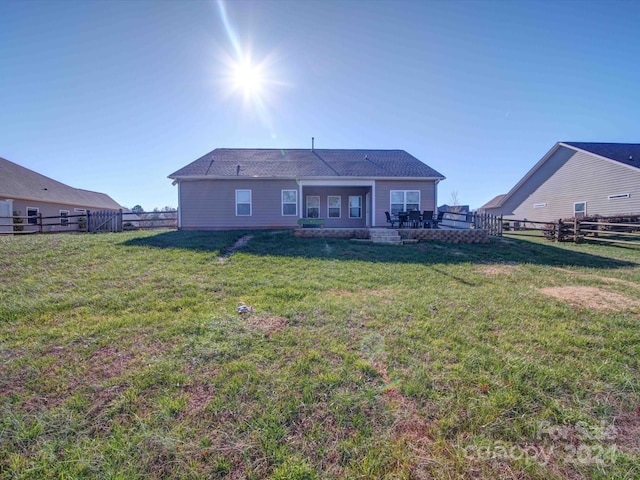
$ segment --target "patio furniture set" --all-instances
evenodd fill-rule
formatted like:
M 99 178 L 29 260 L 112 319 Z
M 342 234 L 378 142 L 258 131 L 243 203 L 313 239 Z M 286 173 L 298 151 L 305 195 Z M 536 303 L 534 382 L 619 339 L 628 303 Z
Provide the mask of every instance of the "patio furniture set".
M 438 218 L 434 218 L 434 211 L 425 211 L 421 213 L 417 210 L 411 210 L 407 212 L 399 212 L 396 214 L 392 214 L 386 210 L 385 214 L 388 222 L 393 229 L 396 224 L 398 228 L 437 228 L 442 219 L 442 214 L 438 214 Z

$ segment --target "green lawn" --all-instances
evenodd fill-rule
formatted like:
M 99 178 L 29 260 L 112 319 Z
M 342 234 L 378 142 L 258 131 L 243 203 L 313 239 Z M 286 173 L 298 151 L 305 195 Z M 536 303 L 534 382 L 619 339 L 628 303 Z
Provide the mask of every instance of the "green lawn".
M 270 479 L 640 478 L 640 250 L 602 245 L 555 244 L 526 237 L 505 237 L 484 245 L 419 244 L 396 247 L 332 240 L 303 240 L 279 232 L 167 232 L 88 235 L 48 235 L 0 238 L 0 478 L 191 478 Z M 254 314 L 242 316 L 235 312 L 239 301 L 254 306 Z M 244 234 L 254 235 L 247 244 L 233 252 L 232 245 Z

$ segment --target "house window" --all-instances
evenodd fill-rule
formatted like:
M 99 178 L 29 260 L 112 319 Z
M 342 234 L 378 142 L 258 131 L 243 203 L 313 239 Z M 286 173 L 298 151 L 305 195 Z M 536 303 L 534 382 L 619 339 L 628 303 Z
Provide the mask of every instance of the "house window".
M 75 213 L 84 214 L 86 213 L 86 209 L 80 208 L 74 208 L 74 211 Z
M 307 196 L 306 201 L 306 218 L 320 218 L 320 196 Z
M 282 216 L 293 216 L 297 215 L 297 190 L 282 190 Z
M 349 196 L 349 218 L 362 218 L 362 196 Z
M 251 216 L 252 212 L 252 190 L 235 190 L 236 198 L 236 216 Z
M 328 196 L 328 218 L 341 218 L 341 196 Z
M 63 226 L 67 226 L 69 225 L 69 221 L 68 217 L 70 212 L 68 211 L 70 210 L 60 210 L 60 225 Z
M 586 202 L 575 202 L 574 205 L 574 217 L 578 218 L 586 216 L 587 212 L 586 206 Z
M 37 225 L 38 223 L 39 208 L 31 207 L 27 207 L 26 209 L 28 220 L 28 224 L 33 225 Z
M 392 190 L 390 193 L 390 209 L 392 214 L 396 214 L 400 212 L 404 212 L 412 210 L 420 210 L 420 191 L 410 190 L 405 191 L 403 190 Z

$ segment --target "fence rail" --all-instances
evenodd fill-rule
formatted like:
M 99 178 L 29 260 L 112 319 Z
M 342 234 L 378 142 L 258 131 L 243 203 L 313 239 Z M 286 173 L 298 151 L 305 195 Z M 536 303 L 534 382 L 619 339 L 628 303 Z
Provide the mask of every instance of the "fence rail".
M 603 217 L 582 219 L 578 218 L 568 219 L 560 219 L 554 222 L 542 222 L 510 219 L 504 221 L 505 230 L 523 230 L 529 232 L 534 231 L 541 232 L 547 239 L 555 241 L 566 241 L 581 242 L 585 241 L 606 242 L 640 246 L 640 221 L 636 222 L 631 221 L 619 222 L 611 221 L 622 216 L 615 217 Z M 624 218 L 633 217 L 640 219 L 640 215 L 625 215 Z
M 24 215 L 0 216 L 0 234 L 7 234 L 14 235 L 42 233 L 85 232 L 95 233 L 100 232 L 120 232 L 124 230 L 144 230 L 162 228 L 177 229 L 177 210 L 145 212 L 101 211 L 95 211 L 87 210 L 84 214 L 45 216 L 40 213 L 28 216 Z

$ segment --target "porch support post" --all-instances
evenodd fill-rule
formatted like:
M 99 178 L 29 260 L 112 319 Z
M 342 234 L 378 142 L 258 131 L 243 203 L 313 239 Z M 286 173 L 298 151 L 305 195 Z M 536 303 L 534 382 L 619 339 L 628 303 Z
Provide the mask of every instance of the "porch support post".
M 303 199 L 303 186 L 299 179 L 297 181 L 299 188 L 299 218 L 304 218 L 303 211 L 304 206 Z

